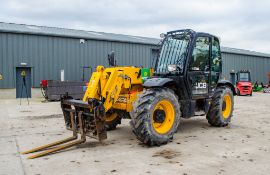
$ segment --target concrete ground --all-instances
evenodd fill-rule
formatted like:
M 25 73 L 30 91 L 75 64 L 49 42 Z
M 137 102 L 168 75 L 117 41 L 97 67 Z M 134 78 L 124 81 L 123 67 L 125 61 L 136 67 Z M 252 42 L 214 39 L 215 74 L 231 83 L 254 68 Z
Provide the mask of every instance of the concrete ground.
M 164 146 L 148 148 L 138 142 L 132 132 L 127 119 L 114 131 L 108 132 L 108 138 L 103 145 L 92 139 L 88 139 L 87 143 L 69 149 L 56 154 L 32 160 L 28 160 L 26 155 L 20 155 L 19 152 L 71 135 L 71 132 L 65 130 L 59 102 L 41 103 L 41 99 L 32 99 L 28 107 L 25 99 L 19 106 L 19 100 L 0 100 L 0 174 L 14 174 L 18 175 L 23 174 L 43 175 L 64 174 L 99 174 L 137 174 L 189 174 L 269 174 L 270 170 L 270 94 L 254 93 L 254 97 L 243 96 L 239 97 L 235 97 L 235 107 L 234 116 L 230 125 L 224 128 L 220 128 L 210 127 L 204 117 L 199 117 L 186 120 L 183 119 L 173 141 Z

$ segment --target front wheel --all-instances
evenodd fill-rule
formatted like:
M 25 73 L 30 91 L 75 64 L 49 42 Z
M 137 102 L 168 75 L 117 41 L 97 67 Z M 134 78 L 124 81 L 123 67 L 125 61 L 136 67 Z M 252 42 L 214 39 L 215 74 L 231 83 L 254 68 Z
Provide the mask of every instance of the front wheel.
M 150 146 L 154 145 L 158 145 L 165 144 L 174 137 L 172 136 L 177 130 L 180 120 L 181 113 L 180 110 L 180 106 L 177 95 L 170 89 L 166 88 L 151 88 L 149 89 L 145 89 L 142 93 L 138 95 L 138 99 L 133 106 L 133 110 L 131 113 L 131 125 L 133 129 L 133 132 L 137 137 L 140 141 Z
M 212 98 L 211 104 L 208 112 L 206 117 L 208 121 L 208 123 L 214 126 L 220 127 L 227 126 L 231 120 L 231 119 L 233 112 L 234 104 L 233 93 L 231 89 L 228 87 L 226 86 L 222 87 L 224 86 L 220 87 L 217 87 L 217 88 Z

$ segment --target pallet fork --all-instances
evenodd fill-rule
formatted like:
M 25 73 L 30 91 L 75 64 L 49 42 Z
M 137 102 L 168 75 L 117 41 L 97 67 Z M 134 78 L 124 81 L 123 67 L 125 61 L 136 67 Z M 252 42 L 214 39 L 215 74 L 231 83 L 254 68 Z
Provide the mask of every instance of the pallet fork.
M 21 154 L 27 154 L 37 152 L 41 152 L 34 155 L 28 157 L 28 159 L 32 159 L 51 154 L 58 152 L 58 151 L 72 147 L 76 145 L 84 143 L 86 140 L 86 136 L 89 136 L 97 139 L 100 141 L 102 141 L 107 138 L 107 136 L 105 128 L 105 114 L 104 114 L 102 106 L 97 106 L 93 108 L 93 114 L 94 118 L 95 126 L 94 130 L 91 130 L 87 129 L 86 124 L 85 126 L 86 121 L 83 117 L 85 115 L 81 107 L 85 107 L 90 108 L 89 104 L 84 103 L 82 104 L 81 102 L 77 103 L 77 100 L 69 99 L 61 101 L 61 105 L 63 110 L 69 113 L 69 117 L 70 121 L 68 122 L 70 126 L 69 129 L 73 131 L 73 136 L 69 137 L 65 139 L 54 142 L 38 147 L 32 149 L 24 152 L 21 152 Z M 78 139 L 78 138 L 78 134 L 80 134 L 82 138 Z M 94 133 L 94 136 L 90 136 L 89 132 L 90 133 Z M 71 105 L 75 105 L 74 109 L 72 109 Z M 78 110 L 78 105 L 80 110 L 76 112 L 76 107 Z M 76 113 L 77 115 L 77 121 L 76 118 Z M 66 114 L 68 113 L 64 113 L 64 115 Z

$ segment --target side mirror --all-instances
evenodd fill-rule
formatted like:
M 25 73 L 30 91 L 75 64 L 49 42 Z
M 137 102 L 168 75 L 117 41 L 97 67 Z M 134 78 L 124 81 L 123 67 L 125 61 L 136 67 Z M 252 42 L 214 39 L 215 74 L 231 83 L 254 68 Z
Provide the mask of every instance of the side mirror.
M 108 54 L 108 58 L 109 66 L 116 66 L 116 61 L 114 57 L 114 51 L 112 51 Z

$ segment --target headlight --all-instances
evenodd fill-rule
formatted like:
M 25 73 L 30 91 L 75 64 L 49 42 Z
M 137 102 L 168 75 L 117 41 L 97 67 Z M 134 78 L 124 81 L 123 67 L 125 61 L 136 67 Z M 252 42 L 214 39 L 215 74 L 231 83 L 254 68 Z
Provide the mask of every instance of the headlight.
M 169 72 L 173 72 L 176 71 L 177 67 L 176 65 L 168 65 L 168 70 Z

